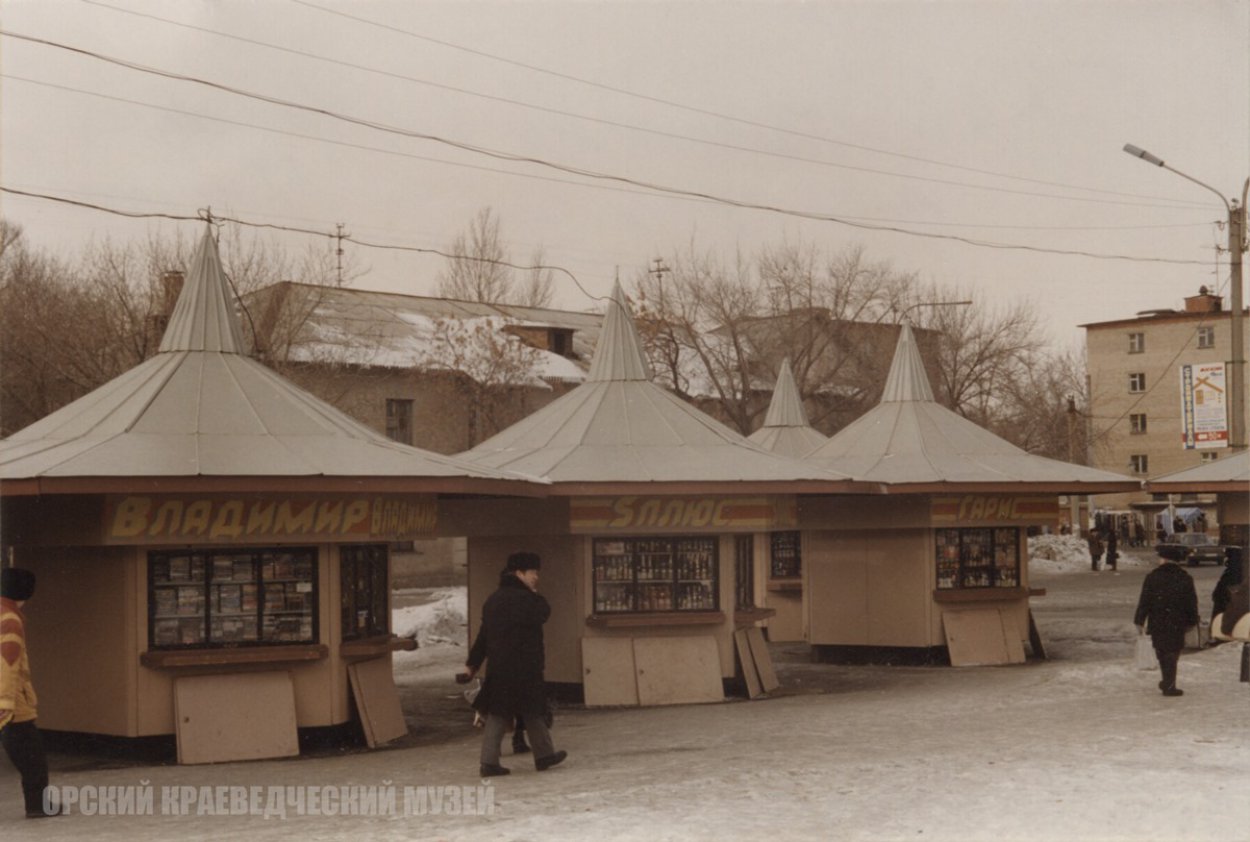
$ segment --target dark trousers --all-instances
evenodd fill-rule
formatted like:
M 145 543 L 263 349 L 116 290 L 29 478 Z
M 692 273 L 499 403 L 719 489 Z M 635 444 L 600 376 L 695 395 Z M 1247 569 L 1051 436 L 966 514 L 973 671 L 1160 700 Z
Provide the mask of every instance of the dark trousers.
M 21 722 L 10 722 L 0 732 L 0 740 L 9 759 L 20 773 L 26 813 L 42 813 L 44 791 L 49 782 L 47 763 L 41 737 L 35 720 Z
M 1176 685 L 1178 663 L 1181 651 L 1166 651 L 1155 648 L 1162 675 L 1160 685 L 1162 690 L 1174 689 Z
M 502 741 L 511 720 L 495 714 L 489 714 L 486 718 L 479 761 L 484 765 L 499 765 Z M 543 717 L 539 716 L 526 719 L 526 725 L 532 744 L 535 760 L 553 755 L 555 751 L 549 731 Z

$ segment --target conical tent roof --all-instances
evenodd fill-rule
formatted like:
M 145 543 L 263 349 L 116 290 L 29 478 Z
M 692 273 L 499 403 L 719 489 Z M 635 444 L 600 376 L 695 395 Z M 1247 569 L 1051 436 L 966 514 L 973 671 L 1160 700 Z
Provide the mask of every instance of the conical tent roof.
M 1151 479 L 1146 484 L 1148 491 L 1179 493 L 1192 492 L 1250 492 L 1250 450 L 1244 450 L 1198 466 Z
M 1125 476 L 1030 454 L 935 402 L 912 330 L 904 324 L 880 403 L 807 456 L 807 460 L 862 479 L 886 484 L 889 491 L 996 490 L 1100 493 L 1137 490 L 1141 483 Z
M 619 283 L 615 285 L 587 382 L 462 455 L 479 464 L 542 477 L 567 490 L 619 492 L 661 488 L 684 492 L 734 490 L 836 490 L 849 487 L 848 477 L 767 452 L 654 383 Z
M 321 477 L 306 488 L 359 487 L 361 477 L 388 478 L 390 490 L 504 491 L 525 494 L 530 484 L 521 478 L 393 442 L 289 382 L 243 353 L 244 344 L 214 239 L 205 230 L 157 355 L 0 443 L 0 476 L 5 494 L 56 491 L 60 480 L 91 478 L 99 481 L 87 488 L 100 492 L 116 485 L 108 478 Z M 260 488 L 255 482 L 238 487 Z
M 749 440 L 775 453 L 794 458 L 802 458 L 829 439 L 810 426 L 802 402 L 788 357 L 783 362 L 777 377 L 772 398 L 763 426 L 749 436 Z

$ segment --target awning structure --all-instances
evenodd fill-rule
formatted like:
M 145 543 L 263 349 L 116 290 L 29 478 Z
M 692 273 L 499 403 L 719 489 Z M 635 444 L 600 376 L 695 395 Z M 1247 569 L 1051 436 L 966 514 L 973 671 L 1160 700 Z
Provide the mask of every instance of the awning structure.
M 883 483 L 889 493 L 1011 492 L 1030 491 L 1089 493 L 1127 492 L 1140 490 L 1140 482 L 1122 475 L 1042 457 L 1024 451 L 936 402 L 910 326 L 904 324 L 880 403 L 807 456 L 807 460 L 865 481 Z
M 56 493 L 99 493 L 140 489 L 151 492 L 269 490 L 361 490 L 535 495 L 545 493 L 543 483 L 394 442 L 292 384 L 248 355 L 215 242 L 206 229 L 158 351 L 153 357 L 83 397 L 0 442 L 0 490 L 5 496 Z
M 1187 493 L 1250 492 L 1250 451 L 1243 451 L 1229 456 L 1188 469 L 1157 477 L 1146 482 L 1146 490 L 1155 493 Z
M 749 436 L 750 441 L 775 453 L 794 458 L 803 458 L 829 439 L 809 425 L 788 357 L 783 362 L 777 377 L 772 398 L 763 426 Z
M 655 384 L 619 283 L 613 291 L 587 381 L 550 404 L 461 455 L 482 466 L 519 472 L 549 480 L 555 493 L 698 493 L 712 490 L 721 493 L 879 491 L 875 486 L 852 482 L 845 472 L 829 470 L 777 455 L 753 443 Z

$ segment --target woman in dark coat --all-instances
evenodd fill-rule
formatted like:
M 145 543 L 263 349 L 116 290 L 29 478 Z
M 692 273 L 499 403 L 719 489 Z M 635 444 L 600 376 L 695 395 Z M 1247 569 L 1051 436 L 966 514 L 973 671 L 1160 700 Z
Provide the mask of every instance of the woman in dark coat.
M 523 717 L 533 743 L 536 769 L 543 771 L 566 759 L 566 752 L 554 750 L 545 717 L 547 707 L 545 694 L 543 626 L 550 614 L 550 604 L 537 592 L 540 558 L 533 553 L 513 553 L 501 575 L 499 588 L 483 604 L 481 626 L 466 663 L 466 672 L 471 678 L 484 663 L 488 664 L 487 675 L 473 705 L 486 719 L 481 754 L 481 775 L 488 776 L 507 774 L 508 770 L 499 765 L 500 749 L 504 733 L 516 717 Z
M 1150 634 L 1162 674 L 1159 687 L 1165 696 L 1181 696 L 1184 692 L 1176 687 L 1177 666 L 1187 630 L 1197 625 L 1199 621 L 1197 596 L 1192 577 L 1179 565 L 1181 558 L 1170 550 L 1168 556 L 1162 556 L 1159 566 L 1148 574 L 1144 580 L 1134 621 L 1140 631 L 1144 629 Z

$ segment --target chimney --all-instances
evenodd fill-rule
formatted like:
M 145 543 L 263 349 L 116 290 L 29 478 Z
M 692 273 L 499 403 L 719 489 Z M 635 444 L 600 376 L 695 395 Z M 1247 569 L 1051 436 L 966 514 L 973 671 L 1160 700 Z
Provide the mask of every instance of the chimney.
M 1222 311 L 1222 297 L 1211 293 L 1205 285 L 1200 287 L 1198 295 L 1185 298 L 1185 313 L 1213 313 Z

